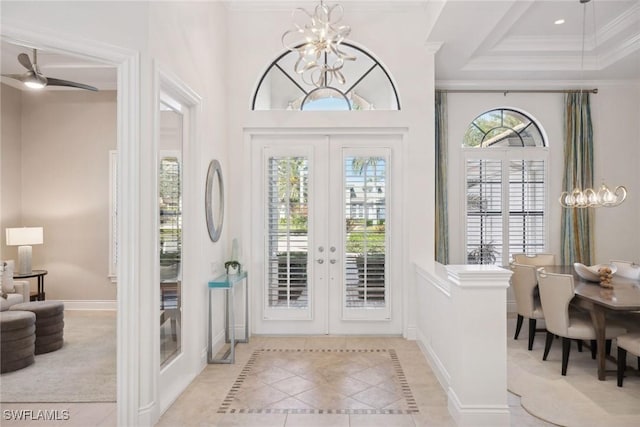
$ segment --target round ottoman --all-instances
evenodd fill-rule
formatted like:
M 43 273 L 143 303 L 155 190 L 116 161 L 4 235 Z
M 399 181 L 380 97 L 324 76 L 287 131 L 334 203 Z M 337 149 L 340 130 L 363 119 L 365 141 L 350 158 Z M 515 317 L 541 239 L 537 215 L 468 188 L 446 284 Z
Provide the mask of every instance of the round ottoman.
M 64 312 L 64 304 L 60 301 L 36 301 L 12 305 L 9 311 L 26 311 L 34 313 L 36 317 L 35 324 L 35 355 L 46 353 L 57 350 L 63 346 Z
M 34 363 L 35 337 L 35 325 L 36 317 L 34 313 L 22 311 L 2 311 L 0 315 L 0 373 L 10 372 L 21 369 Z

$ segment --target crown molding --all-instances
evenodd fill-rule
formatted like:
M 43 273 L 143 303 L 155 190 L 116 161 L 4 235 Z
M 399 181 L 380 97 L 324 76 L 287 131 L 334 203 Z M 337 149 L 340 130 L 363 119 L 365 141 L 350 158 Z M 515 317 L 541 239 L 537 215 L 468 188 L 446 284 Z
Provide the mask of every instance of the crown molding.
M 512 36 L 506 38 L 501 42 L 492 48 L 490 52 L 555 52 L 578 51 L 582 51 L 582 38 L 579 36 L 565 36 L 561 37 L 553 36 Z M 589 36 L 585 38 L 585 51 L 590 51 L 594 49 L 595 45 L 595 37 Z
M 611 49 L 598 58 L 601 65 L 601 68 L 605 68 L 619 61 L 635 52 L 640 49 L 640 32 L 639 32 L 618 45 L 615 49 Z
M 559 90 L 563 89 L 598 88 L 632 87 L 640 89 L 640 78 L 633 80 L 590 80 L 586 81 L 570 80 L 435 80 L 436 89 L 453 90 L 506 90 L 506 91 L 519 89 L 528 90 Z
M 640 26 L 637 24 L 640 23 L 640 2 L 636 2 L 631 7 L 602 27 L 600 31 L 596 34 L 599 45 L 604 42 L 609 40 L 621 33 L 628 28 L 635 28 L 637 33 L 640 33 Z
M 598 61 L 596 57 L 590 56 L 584 58 L 584 67 L 581 66 L 581 56 L 511 56 L 507 57 L 485 56 L 472 59 L 460 69 L 463 71 L 496 71 L 494 70 L 506 71 L 579 71 L 583 69 L 586 71 L 596 71 L 602 69 L 601 61 Z
M 290 11 L 296 8 L 301 8 L 309 10 L 314 8 L 319 2 L 292 0 L 225 0 L 224 3 L 228 10 L 233 11 L 256 12 L 275 12 Z M 339 0 L 341 5 L 350 11 L 373 11 L 392 12 L 405 11 L 409 8 L 425 8 L 429 0 L 370 0 L 366 1 L 360 0 Z M 338 0 L 330 3 L 338 3 Z
M 516 36 L 506 37 L 492 48 L 490 52 L 529 52 L 582 51 L 582 37 L 574 35 L 572 36 Z M 607 42 L 613 40 L 622 34 L 630 28 L 635 29 L 635 34 L 640 36 L 640 1 L 613 19 L 605 25 L 595 34 L 585 36 L 585 51 L 592 51 Z
M 442 42 L 427 42 L 424 44 L 425 50 L 428 54 L 435 54 L 440 50 L 444 43 Z

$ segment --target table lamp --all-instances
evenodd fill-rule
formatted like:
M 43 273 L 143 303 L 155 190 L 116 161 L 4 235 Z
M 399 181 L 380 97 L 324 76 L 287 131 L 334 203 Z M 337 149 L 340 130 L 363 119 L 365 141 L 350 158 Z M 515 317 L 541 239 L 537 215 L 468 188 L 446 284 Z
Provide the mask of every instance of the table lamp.
M 6 242 L 8 246 L 18 246 L 18 264 L 16 274 L 23 275 L 32 273 L 32 249 L 31 245 L 39 244 L 43 244 L 43 227 L 24 227 L 20 228 L 6 228 Z

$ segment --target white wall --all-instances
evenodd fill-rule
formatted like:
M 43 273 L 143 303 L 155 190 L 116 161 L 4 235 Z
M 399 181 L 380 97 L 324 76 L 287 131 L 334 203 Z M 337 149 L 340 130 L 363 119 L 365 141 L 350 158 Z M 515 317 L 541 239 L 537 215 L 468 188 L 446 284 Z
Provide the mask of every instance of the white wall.
M 433 371 L 447 394 L 449 411 L 459 426 L 511 426 L 507 395 L 506 290 L 509 285 L 510 271 L 494 266 L 460 265 L 439 266 L 433 274 L 416 264 L 417 299 L 421 308 L 417 316 L 418 344 L 431 364 Z
M 233 224 L 234 216 L 228 210 L 220 241 L 213 243 L 209 238 L 206 227 L 204 201 L 206 174 L 209 162 L 214 158 L 220 160 L 225 180 L 228 175 L 228 143 L 227 139 L 225 70 L 223 58 L 227 57 L 225 33 L 226 29 L 226 10 L 223 4 L 213 2 L 154 2 L 149 7 L 149 53 L 153 65 L 182 83 L 193 96 L 202 99 L 189 118 L 194 124 L 189 133 L 195 140 L 183 142 L 183 263 L 182 268 L 183 324 L 192 326 L 183 328 L 189 359 L 184 361 L 184 372 L 175 379 L 171 390 L 163 389 L 161 408 L 154 407 L 154 419 L 172 402 L 205 365 L 208 325 L 208 295 L 207 282 L 215 275 L 224 272 L 223 265 L 230 252 L 229 224 Z M 213 297 L 214 317 L 212 333 L 224 337 L 224 314 L 223 293 L 216 293 Z M 151 209 L 158 210 L 155 185 L 143 183 L 142 192 L 149 196 L 148 202 Z M 150 168 L 149 175 L 153 174 L 155 162 L 142 166 L 141 171 Z M 225 190 L 227 198 L 235 190 L 226 181 Z M 156 301 L 157 285 L 147 294 Z M 157 319 L 152 317 L 148 330 L 155 330 Z M 146 225 L 149 235 L 155 233 L 152 223 Z M 158 399 L 158 393 L 147 397 L 151 401 Z M 148 263 L 157 263 L 149 253 Z M 153 93 L 154 98 L 161 88 L 155 87 Z M 157 276 L 149 280 L 157 282 Z

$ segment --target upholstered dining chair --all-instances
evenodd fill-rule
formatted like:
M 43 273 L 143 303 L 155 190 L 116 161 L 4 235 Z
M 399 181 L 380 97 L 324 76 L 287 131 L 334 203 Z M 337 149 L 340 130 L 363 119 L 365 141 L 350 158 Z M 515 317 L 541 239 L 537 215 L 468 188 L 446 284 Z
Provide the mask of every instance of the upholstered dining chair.
M 527 265 L 542 266 L 555 265 L 555 255 L 550 253 L 527 254 L 521 253 L 513 254 L 512 258 L 514 263 Z
M 634 262 L 628 261 L 612 260 L 609 262 L 617 267 L 616 275 L 622 277 L 628 278 L 636 280 L 640 280 L 640 265 Z
M 618 387 L 622 387 L 623 383 L 624 374 L 626 367 L 627 352 L 634 354 L 638 357 L 638 364 L 640 369 L 640 332 L 635 332 L 622 335 L 617 338 L 617 345 L 618 349 L 617 360 L 617 383 Z
M 545 320 L 547 331 L 543 360 L 546 360 L 555 335 L 562 337 L 562 363 L 561 374 L 566 376 L 571 340 L 590 340 L 592 344 L 592 356 L 594 356 L 596 334 L 593 325 L 588 317 L 577 314 L 569 309 L 569 305 L 575 293 L 575 288 L 572 275 L 562 274 L 546 273 L 543 268 L 539 268 L 537 272 L 538 283 L 542 307 L 544 311 Z M 626 329 L 609 323 L 604 333 L 608 348 L 612 339 L 626 333 Z
M 514 340 L 517 340 L 521 329 L 524 318 L 528 319 L 529 334 L 528 339 L 528 350 L 532 350 L 532 348 L 536 332 L 543 332 L 547 329 L 536 329 L 537 319 L 544 319 L 544 316 L 540 300 L 535 291 L 537 286 L 536 267 L 534 266 L 514 263 L 511 267 L 513 271 L 511 279 L 511 283 L 515 296 L 517 312 L 517 320 Z

